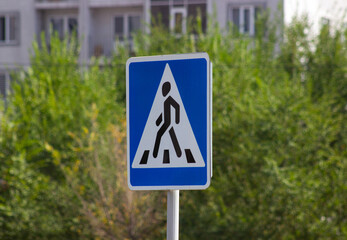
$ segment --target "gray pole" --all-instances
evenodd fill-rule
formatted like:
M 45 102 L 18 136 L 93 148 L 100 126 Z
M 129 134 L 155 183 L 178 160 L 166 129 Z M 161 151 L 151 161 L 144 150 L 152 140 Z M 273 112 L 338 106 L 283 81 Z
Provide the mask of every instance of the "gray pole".
M 169 190 L 167 196 L 167 240 L 178 240 L 179 238 L 179 190 Z
M 79 11 L 78 24 L 78 39 L 81 40 L 81 47 L 79 60 L 81 66 L 88 66 L 89 57 L 90 37 L 90 23 L 91 19 L 90 14 L 90 10 L 89 1 L 84 0 L 80 0 L 79 2 L 79 6 L 78 13 Z

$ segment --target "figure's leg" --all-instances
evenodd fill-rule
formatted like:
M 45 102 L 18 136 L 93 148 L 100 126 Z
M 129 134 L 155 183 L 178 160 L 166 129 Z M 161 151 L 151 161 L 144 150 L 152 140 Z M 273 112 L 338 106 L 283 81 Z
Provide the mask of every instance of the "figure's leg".
M 169 125 L 163 124 L 161 128 L 158 131 L 156 137 L 153 153 L 153 157 L 156 158 L 158 155 L 159 147 L 161 139 L 166 130 L 167 130 L 168 126 Z
M 182 152 L 177 139 L 175 132 L 173 128 L 173 126 L 169 131 L 169 132 L 173 145 L 176 152 L 177 157 L 180 157 L 182 154 Z

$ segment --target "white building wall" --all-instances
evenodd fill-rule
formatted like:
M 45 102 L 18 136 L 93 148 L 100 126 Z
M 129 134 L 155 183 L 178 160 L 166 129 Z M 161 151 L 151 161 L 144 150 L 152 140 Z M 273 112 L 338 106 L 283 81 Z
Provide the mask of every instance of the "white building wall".
M 41 24 L 40 25 L 40 29 L 46 31 L 48 37 L 49 36 L 48 31 L 51 17 L 61 17 L 65 18 L 69 17 L 78 17 L 78 28 L 79 38 L 81 42 L 81 48 L 80 61 L 83 65 L 88 62 L 90 57 L 94 55 L 98 56 L 103 55 L 110 56 L 114 49 L 114 17 L 116 16 L 122 15 L 126 16 L 130 14 L 135 14 L 140 16 L 145 19 L 144 15 L 148 13 L 145 10 L 146 3 L 150 0 L 72 0 L 66 1 L 60 0 L 62 1 L 44 2 L 36 2 L 36 7 L 39 11 Z
M 104 55 L 108 56 L 114 51 L 115 41 L 115 20 L 114 20 L 116 16 L 123 16 L 126 20 L 129 15 L 133 15 L 140 16 L 142 20 L 145 19 L 143 15 L 144 11 L 142 6 L 131 6 L 127 7 L 121 7 L 99 8 L 93 8 L 91 12 L 91 23 L 92 21 L 91 30 L 91 44 L 90 55 L 95 55 L 95 53 L 101 50 Z M 125 24 L 124 28 L 127 29 L 127 22 L 125 19 Z
M 13 12 L 19 12 L 19 40 L 18 44 L 12 45 L 0 45 L 0 68 L 14 68 L 19 65 L 29 66 L 29 50 L 31 47 L 36 34 L 36 21 L 34 4 L 34 0 L 0 0 L 0 13 Z
M 49 31 L 50 23 L 50 19 L 52 18 L 61 17 L 65 18 L 70 17 L 74 17 L 78 18 L 78 9 L 50 9 L 41 12 L 42 20 L 41 18 L 43 29 L 40 29 L 40 31 L 44 31 L 48 33 Z
M 208 0 L 207 2 L 208 6 L 207 7 L 209 16 L 214 16 L 214 14 L 219 25 L 222 29 L 226 29 L 228 25 L 228 7 L 230 4 L 239 5 L 245 5 L 243 6 L 250 5 L 261 5 L 266 6 L 266 8 L 270 10 L 271 15 L 269 16 L 272 18 L 276 17 L 276 13 L 282 13 L 280 12 L 281 8 L 282 3 L 283 5 L 283 0 Z
M 284 15 L 285 23 L 287 24 L 291 22 L 294 16 L 300 16 L 307 13 L 309 20 L 312 24 L 312 30 L 314 34 L 318 33 L 319 29 L 321 23 L 323 18 L 330 21 L 330 25 L 337 27 L 347 23 L 347 0 L 284 0 Z

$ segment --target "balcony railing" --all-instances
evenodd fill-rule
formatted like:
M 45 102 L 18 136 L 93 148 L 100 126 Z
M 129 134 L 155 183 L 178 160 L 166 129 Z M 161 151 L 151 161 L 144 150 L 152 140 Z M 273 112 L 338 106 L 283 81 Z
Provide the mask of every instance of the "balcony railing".
M 79 0 L 36 0 L 36 2 L 42 3 L 46 3 L 53 2 L 51 3 L 64 2 L 76 2 Z
M 131 39 L 125 40 L 127 41 L 112 38 L 108 38 L 108 35 L 103 38 L 96 39 L 91 37 L 90 36 L 89 49 L 89 57 L 93 57 L 91 56 L 98 57 L 104 56 L 108 57 L 112 56 L 118 49 L 118 47 L 128 47 L 131 51 L 134 50 L 134 41 Z
M 78 7 L 78 1 L 80 0 L 36 0 L 35 5 L 37 9 L 61 9 L 70 8 L 74 8 Z

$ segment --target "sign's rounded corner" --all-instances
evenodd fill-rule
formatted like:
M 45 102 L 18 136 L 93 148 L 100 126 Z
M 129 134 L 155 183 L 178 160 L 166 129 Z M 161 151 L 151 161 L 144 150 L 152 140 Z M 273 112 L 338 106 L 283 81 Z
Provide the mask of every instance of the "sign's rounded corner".
M 130 57 L 126 62 L 126 68 L 128 69 L 131 63 L 133 63 L 135 59 L 135 57 Z
M 209 187 L 211 183 L 211 179 L 209 176 L 206 181 L 206 183 L 207 184 L 203 185 L 202 190 L 206 190 L 205 189 L 209 188 Z
M 210 57 L 207 52 L 203 52 L 201 53 L 205 56 L 203 57 L 207 59 L 206 60 L 210 61 Z
M 135 191 L 133 190 L 137 190 L 136 187 L 131 184 L 130 175 L 128 178 L 128 185 L 129 189 Z
M 204 58 L 206 61 L 208 65 L 210 63 L 210 59 L 208 53 L 206 52 L 202 52 L 201 54 L 203 59 Z

